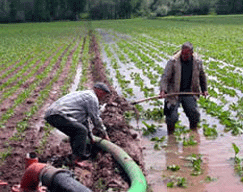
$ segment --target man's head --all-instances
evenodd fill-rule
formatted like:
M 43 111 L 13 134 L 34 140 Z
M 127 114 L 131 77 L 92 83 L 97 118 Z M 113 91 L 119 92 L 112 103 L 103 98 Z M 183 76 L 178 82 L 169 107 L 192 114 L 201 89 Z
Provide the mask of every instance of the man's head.
M 111 92 L 108 86 L 105 84 L 101 82 L 98 82 L 94 84 L 93 88 L 99 100 L 102 100 L 107 94 L 111 94 Z
M 193 51 L 193 45 L 189 42 L 187 42 L 183 44 L 181 48 L 181 59 L 184 61 L 188 61 L 192 59 Z

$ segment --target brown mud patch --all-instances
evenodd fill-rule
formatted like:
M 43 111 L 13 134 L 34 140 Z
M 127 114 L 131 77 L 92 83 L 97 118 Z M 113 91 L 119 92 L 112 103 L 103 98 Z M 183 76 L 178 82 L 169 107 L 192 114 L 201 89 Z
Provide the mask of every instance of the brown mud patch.
M 56 167 L 61 167 L 66 166 L 74 172 L 77 179 L 83 184 L 95 192 L 102 192 L 112 188 L 118 191 L 125 191 L 129 188 L 130 182 L 123 170 L 120 166 L 109 153 L 103 151 L 95 146 L 91 148 L 92 155 L 88 160 L 90 166 L 81 168 L 74 167 L 71 160 L 71 150 L 69 142 L 67 139 L 60 139 L 60 136 L 53 132 L 52 132 L 48 139 L 42 154 L 38 154 L 39 161 L 45 163 L 49 163 Z M 128 110 L 134 110 L 124 98 L 119 97 L 114 88 L 109 83 L 105 74 L 105 69 L 101 60 L 99 49 L 95 36 L 91 34 L 90 54 L 94 56 L 91 62 L 90 71 L 90 78 L 86 85 L 91 88 L 94 82 L 99 81 L 107 83 L 112 91 L 112 95 L 106 100 L 107 105 L 101 116 L 107 129 L 108 134 L 112 142 L 119 146 L 130 155 L 144 172 L 144 165 L 143 161 L 142 148 L 140 145 L 140 139 L 137 132 L 134 131 L 132 127 L 128 125 L 123 115 L 124 112 Z M 57 88 L 62 86 L 64 82 L 63 80 L 68 73 L 63 72 L 58 81 L 54 84 L 48 99 L 45 102 L 41 109 L 30 119 L 29 124 L 30 125 L 26 131 L 22 141 L 12 141 L 9 143 L 2 141 L 1 143 L 0 151 L 7 148 L 9 145 L 15 149 L 0 168 L 0 179 L 8 183 L 8 190 L 15 184 L 19 184 L 24 173 L 24 160 L 27 153 L 35 151 L 39 147 L 41 138 L 44 134 L 44 122 L 43 117 L 45 109 L 55 100 L 59 97 L 61 91 Z M 9 127 L 4 130 L 0 130 L 2 136 L 8 138 L 8 134 L 12 135 L 14 130 L 14 124 L 13 127 Z M 98 135 L 100 134 L 94 132 L 94 134 Z

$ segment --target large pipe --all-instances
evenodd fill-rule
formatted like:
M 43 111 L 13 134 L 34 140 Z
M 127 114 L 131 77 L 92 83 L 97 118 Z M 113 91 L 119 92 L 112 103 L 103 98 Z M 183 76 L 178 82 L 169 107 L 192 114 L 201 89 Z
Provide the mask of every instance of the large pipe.
M 69 171 L 64 169 L 56 169 L 56 168 L 51 166 L 47 166 L 41 173 L 40 176 L 40 180 L 41 180 L 43 185 L 48 187 L 48 190 L 51 192 L 60 192 L 58 191 L 65 192 L 91 192 L 91 190 L 84 186 L 79 182 L 73 178 L 73 174 Z
M 42 163 L 34 163 L 28 167 L 25 172 L 21 180 L 20 187 L 21 190 L 24 191 L 28 192 L 29 191 L 34 191 L 38 190 L 39 181 L 39 177 L 40 173 L 45 166 L 46 168 L 46 164 Z
M 38 163 L 36 160 L 36 157 L 32 158 L 27 158 L 26 163 L 26 169 L 24 174 L 21 180 L 21 184 L 13 186 L 12 191 L 13 192 L 32 192 L 34 191 L 39 192 L 44 191 L 43 188 L 39 187 L 39 183 L 42 182 L 42 185 L 47 187 L 50 192 L 55 192 L 59 191 L 66 192 L 91 192 L 91 190 L 84 186 L 79 182 L 73 178 L 71 172 L 67 170 L 63 169 L 58 169 L 50 165 L 42 163 Z
M 121 148 L 111 142 L 108 141 L 104 139 L 98 138 L 100 137 L 93 136 L 96 145 L 105 151 L 111 153 L 114 158 L 122 167 L 128 176 L 130 180 L 131 184 L 129 189 L 128 192 L 146 192 L 147 186 L 146 180 L 140 168 L 139 167 L 127 153 Z
M 88 192 L 92 191 L 79 183 L 79 182 L 72 178 L 71 174 L 69 171 L 61 169 L 56 169 L 56 168 L 46 164 L 40 163 L 35 162 L 29 165 L 28 165 L 24 175 L 21 181 L 20 189 L 15 186 L 12 188 L 12 192 L 29 192 L 34 190 L 37 191 L 40 180 L 45 187 L 46 185 L 51 192 L 61 191 L 66 192 Z M 123 149 L 112 143 L 108 141 L 95 136 L 93 136 L 96 145 L 105 151 L 111 153 L 114 158 L 122 167 L 128 176 L 131 183 L 128 192 L 146 192 L 147 186 L 146 180 L 141 170 L 137 164 L 133 160 Z

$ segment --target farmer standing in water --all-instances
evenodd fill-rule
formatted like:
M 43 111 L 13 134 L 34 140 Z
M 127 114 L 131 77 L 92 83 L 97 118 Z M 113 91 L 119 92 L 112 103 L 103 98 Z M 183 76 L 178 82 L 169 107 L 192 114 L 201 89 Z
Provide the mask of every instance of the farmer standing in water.
M 166 94 L 184 92 L 191 92 L 200 93 L 200 89 L 205 98 L 208 94 L 207 87 L 207 82 L 205 73 L 203 69 L 202 61 L 193 51 L 193 45 L 189 42 L 187 42 L 182 45 L 181 50 L 176 53 L 167 63 L 164 73 L 161 78 L 160 85 L 160 97 L 165 98 L 164 113 L 166 117 L 167 130 L 168 134 L 174 133 L 175 128 L 175 124 L 178 120 L 178 109 L 181 103 L 187 117 L 188 117 L 190 124 L 190 129 L 195 130 L 197 129 L 197 125 L 200 120 L 200 114 L 198 110 L 197 101 L 196 101 L 199 97 L 199 95 L 178 95 L 167 97 L 166 98 Z

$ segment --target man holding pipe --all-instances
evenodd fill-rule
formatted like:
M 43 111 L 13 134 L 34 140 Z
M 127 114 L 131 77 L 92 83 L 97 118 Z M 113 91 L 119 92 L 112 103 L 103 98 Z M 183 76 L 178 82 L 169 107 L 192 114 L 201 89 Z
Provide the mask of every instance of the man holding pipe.
M 182 45 L 181 50 L 176 53 L 167 63 L 164 73 L 161 78 L 160 85 L 160 98 L 165 98 L 164 113 L 166 117 L 167 130 L 168 134 L 174 133 L 175 128 L 175 124 L 178 120 L 178 109 L 181 103 L 190 123 L 190 129 L 195 130 L 197 129 L 197 125 L 200 120 L 200 114 L 198 110 L 196 99 L 198 99 L 199 95 L 178 95 L 167 97 L 166 98 L 166 94 L 183 92 L 184 93 L 191 92 L 200 93 L 200 88 L 202 93 L 205 97 L 208 95 L 207 86 L 207 82 L 205 73 L 203 69 L 202 61 L 193 51 L 193 45 L 189 42 L 187 42 Z
M 89 156 L 86 152 L 86 142 L 88 135 L 92 144 L 94 141 L 91 132 L 89 128 L 88 118 L 90 118 L 95 128 L 100 130 L 103 133 L 104 139 L 110 140 L 105 127 L 99 115 L 99 101 L 103 101 L 106 96 L 111 93 L 110 90 L 106 84 L 99 82 L 94 85 L 92 90 L 76 91 L 72 92 L 62 97 L 52 104 L 48 109 L 44 117 L 47 122 L 61 131 L 70 137 L 71 146 L 73 154 L 75 158 L 75 164 L 82 166 L 80 161 L 84 160 Z

